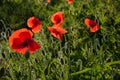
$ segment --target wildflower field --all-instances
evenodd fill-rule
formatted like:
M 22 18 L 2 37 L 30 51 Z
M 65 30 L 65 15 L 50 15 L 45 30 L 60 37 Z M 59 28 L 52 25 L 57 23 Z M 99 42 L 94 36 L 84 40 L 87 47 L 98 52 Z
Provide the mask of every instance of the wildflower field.
M 0 80 L 120 80 L 120 0 L 0 0 Z

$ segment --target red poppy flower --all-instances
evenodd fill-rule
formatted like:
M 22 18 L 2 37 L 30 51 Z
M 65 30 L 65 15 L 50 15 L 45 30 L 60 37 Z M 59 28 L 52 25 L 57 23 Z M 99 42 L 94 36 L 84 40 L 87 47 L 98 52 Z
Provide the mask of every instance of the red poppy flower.
M 67 31 L 61 27 L 56 27 L 56 25 L 51 26 L 53 27 L 48 27 L 48 29 L 54 37 L 55 37 L 60 40 L 63 40 L 62 35 L 63 34 L 67 33 Z
M 60 25 L 61 26 L 64 20 L 64 16 L 63 12 L 59 11 L 60 12 L 57 12 L 51 16 L 51 21 L 56 25 Z
M 14 32 L 9 38 L 9 43 L 11 48 L 17 52 L 24 54 L 25 54 L 25 53 L 28 49 L 31 54 L 33 52 L 40 48 L 40 44 L 39 46 L 38 43 L 37 43 L 33 40 L 32 39 L 33 33 L 29 30 L 25 28 L 21 29 L 20 29 Z
M 74 0 L 67 0 L 68 4 L 71 4 L 73 1 Z
M 52 0 L 47 0 L 48 3 L 52 2 L 50 1 Z
M 91 32 L 95 32 L 99 30 L 99 26 L 98 23 L 97 23 L 94 21 L 90 19 L 86 18 L 84 22 L 86 25 L 86 26 L 90 27 L 90 30 Z
M 39 32 L 40 30 L 41 32 L 41 28 L 42 24 L 40 20 L 39 22 L 39 18 L 38 20 L 35 16 L 31 17 L 27 20 L 27 22 L 28 27 L 32 28 L 32 31 L 35 33 Z

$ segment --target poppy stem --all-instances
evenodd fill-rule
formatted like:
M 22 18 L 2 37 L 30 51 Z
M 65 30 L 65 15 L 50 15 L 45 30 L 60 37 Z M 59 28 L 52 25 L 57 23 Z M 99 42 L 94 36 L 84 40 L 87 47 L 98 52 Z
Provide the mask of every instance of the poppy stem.
M 29 72 L 28 76 L 28 80 L 31 80 L 31 75 L 32 77 L 31 72 L 32 71 L 31 68 L 32 70 L 30 63 L 31 65 L 31 61 L 29 60 L 27 61 L 28 65 L 27 64 L 28 68 L 28 72 Z

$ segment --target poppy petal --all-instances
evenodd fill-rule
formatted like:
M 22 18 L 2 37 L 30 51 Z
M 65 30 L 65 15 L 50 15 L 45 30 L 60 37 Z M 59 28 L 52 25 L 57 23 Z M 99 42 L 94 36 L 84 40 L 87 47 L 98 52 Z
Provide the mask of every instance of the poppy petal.
M 88 19 L 85 19 L 84 24 L 85 22 L 86 26 L 90 27 L 90 23 L 89 25 L 90 19 L 86 18 Z
M 28 39 L 32 39 L 32 36 L 27 32 L 21 32 L 19 35 L 20 39 L 23 41 L 27 40 Z
M 67 30 L 66 30 L 61 27 L 57 27 L 58 25 L 56 25 L 56 24 L 51 27 L 61 34 L 63 34 L 67 33 Z
M 94 21 L 90 19 L 86 18 L 84 22 L 88 28 L 89 26 L 90 28 L 90 30 L 91 32 L 95 32 L 99 30 L 99 25 Z
M 42 47 L 38 44 L 38 43 L 33 40 L 28 40 L 28 48 L 30 52 L 31 53 L 39 49 L 40 48 Z
M 67 30 L 66 30 L 62 28 L 59 28 L 59 26 L 57 30 L 60 34 L 64 34 L 67 33 Z
M 31 30 L 35 33 L 37 33 L 41 31 L 42 30 L 41 26 L 37 26 L 35 27 Z
M 74 0 L 67 0 L 68 4 L 71 4 L 73 1 Z
M 14 39 L 13 40 L 13 44 L 11 45 L 11 49 L 12 48 L 17 52 L 24 54 L 27 48 L 28 47 L 26 47 L 21 43 L 24 43 L 20 40 L 22 39 L 16 38 Z
M 59 40 L 63 40 L 62 35 L 60 34 L 56 35 L 55 35 Z
M 9 38 L 10 47 L 11 46 L 12 46 L 14 38 L 17 38 L 22 37 L 19 39 L 24 40 L 26 39 L 24 38 L 29 38 L 30 40 L 32 38 L 33 34 L 31 31 L 25 28 L 23 28 L 18 30 L 17 30 L 13 33 L 12 34 Z M 30 35 L 27 37 L 27 35 L 24 35 L 24 33 L 28 33 Z M 22 34 L 21 35 L 21 33 L 22 33 Z
M 84 23 L 87 25 L 85 26 L 92 27 L 96 25 L 98 24 L 96 22 L 92 20 L 87 18 L 88 19 L 85 19 Z
M 52 0 L 47 0 L 48 3 L 52 2 L 50 1 Z
M 90 28 L 91 33 L 92 32 L 95 32 L 99 30 L 99 26 L 97 25 L 95 26 Z
M 22 29 L 15 31 L 9 38 L 9 43 L 11 48 L 17 52 L 24 54 L 25 54 L 28 49 L 30 52 L 31 53 L 40 48 L 40 47 L 36 42 L 32 40 L 32 37 L 33 35 L 31 31 L 26 29 Z
M 60 11 L 55 13 L 51 16 L 51 21 L 55 24 L 62 25 L 62 24 L 64 21 L 64 16 L 63 12 Z
M 54 37 L 55 37 L 61 40 L 63 39 L 62 36 L 62 34 L 64 34 L 68 32 L 64 29 L 60 27 L 48 27 L 48 29 Z
M 35 34 L 36 33 L 40 31 L 41 31 L 41 25 L 42 25 L 41 21 L 34 16 L 32 17 L 30 17 L 27 21 L 28 28 L 29 26 Z

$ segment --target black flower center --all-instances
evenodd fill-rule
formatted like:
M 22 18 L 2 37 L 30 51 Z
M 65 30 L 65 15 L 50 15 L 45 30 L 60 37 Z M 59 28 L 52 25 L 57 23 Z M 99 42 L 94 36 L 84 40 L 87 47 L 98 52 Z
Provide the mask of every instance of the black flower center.
M 34 21 L 34 24 L 35 26 L 38 25 L 38 21 Z
M 55 17 L 56 23 L 60 23 L 61 22 L 61 18 L 57 15 Z
M 24 47 L 28 46 L 28 42 L 26 41 L 24 41 L 23 44 Z
M 60 23 L 61 20 L 62 19 L 58 18 L 57 23 Z

